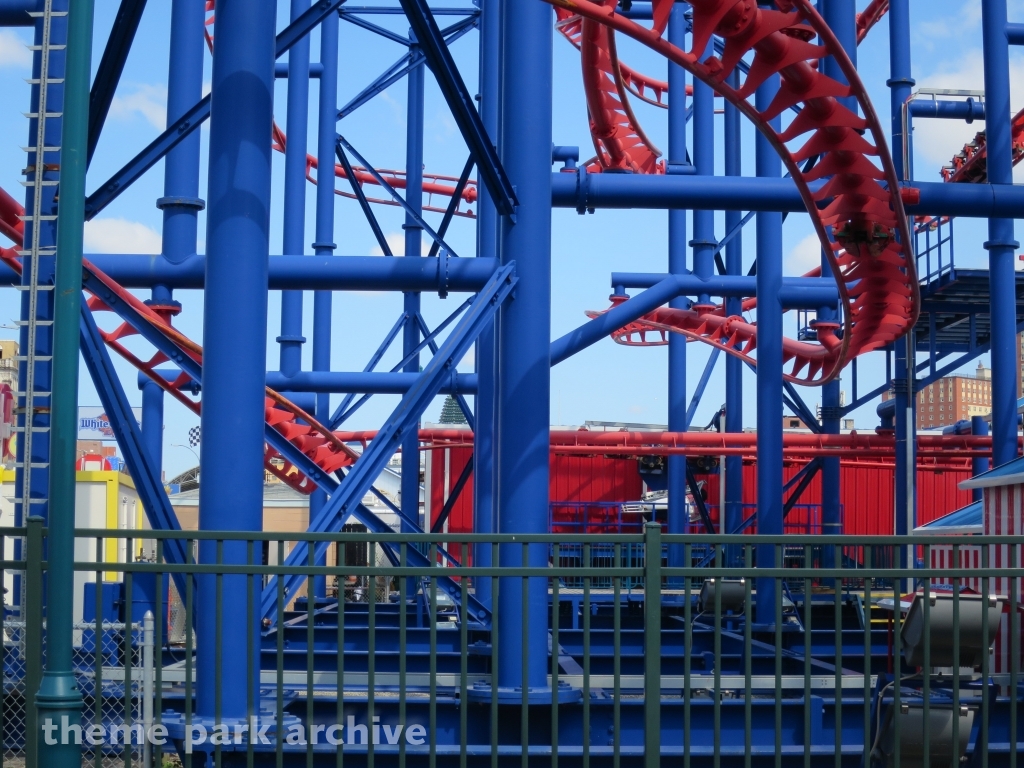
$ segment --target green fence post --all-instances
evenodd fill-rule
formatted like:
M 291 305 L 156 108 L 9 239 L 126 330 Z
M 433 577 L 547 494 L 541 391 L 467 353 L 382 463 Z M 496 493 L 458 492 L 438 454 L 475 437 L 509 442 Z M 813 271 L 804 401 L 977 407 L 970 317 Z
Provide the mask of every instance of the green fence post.
M 644 672 L 644 768 L 658 768 L 660 761 L 660 688 L 661 678 L 660 649 L 661 613 L 661 525 L 656 523 L 646 523 L 644 530 L 645 541 L 644 628 L 644 649 L 645 653 Z
M 27 520 L 26 562 L 25 569 L 25 623 L 22 637 L 25 667 L 24 688 L 26 765 L 30 768 L 38 768 L 37 720 L 35 705 L 35 694 L 39 688 L 42 672 L 42 614 L 43 592 L 42 584 L 43 540 L 44 517 L 31 515 Z
M 46 768 L 78 768 L 81 763 L 81 746 L 70 737 L 67 744 L 47 726 L 61 726 L 65 717 L 69 724 L 80 724 L 82 701 L 73 670 L 73 604 L 75 504 L 75 477 L 85 184 L 87 153 L 94 0 L 70 0 L 60 161 L 60 204 L 58 209 L 51 406 L 49 510 L 47 546 L 47 605 L 46 666 L 35 701 L 43 737 L 39 743 L 39 759 Z

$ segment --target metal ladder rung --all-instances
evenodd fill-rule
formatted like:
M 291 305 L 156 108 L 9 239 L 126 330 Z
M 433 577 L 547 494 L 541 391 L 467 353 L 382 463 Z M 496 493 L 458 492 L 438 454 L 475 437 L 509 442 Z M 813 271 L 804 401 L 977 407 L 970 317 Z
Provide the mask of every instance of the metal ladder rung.
M 63 84 L 66 80 L 63 78 L 46 78 L 46 85 L 57 84 Z M 38 85 L 42 83 L 42 80 L 38 78 L 27 78 L 23 80 L 28 84 L 33 85 Z
M 31 396 L 36 397 L 49 397 L 52 393 L 48 391 L 35 390 Z M 26 391 L 18 391 L 13 393 L 16 397 L 28 397 L 29 393 Z
M 47 284 L 43 285 L 39 285 L 35 286 L 27 285 L 19 285 L 11 286 L 18 290 L 31 290 L 33 289 L 41 291 L 50 291 L 54 290 L 54 286 L 51 284 Z
M 50 466 L 48 462 L 31 462 L 30 468 L 34 469 L 47 468 Z M 24 462 L 15 462 L 15 466 L 19 468 L 24 468 Z
M 52 361 L 53 357 L 52 355 L 35 355 L 32 359 L 36 362 L 47 362 Z M 18 355 L 13 358 L 19 361 L 29 361 L 29 357 L 27 356 Z
M 45 180 L 34 181 L 30 182 L 29 181 L 19 180 L 19 183 L 26 188 L 33 188 L 37 186 L 43 187 L 54 186 L 58 186 L 60 182 L 57 180 Z
M 61 118 L 64 114 L 61 112 L 47 112 L 43 115 L 45 119 L 57 118 Z M 27 118 L 32 119 L 36 119 L 39 117 L 39 113 L 22 113 Z
M 29 499 L 29 505 L 38 504 L 43 504 L 48 503 L 48 499 Z M 19 504 L 24 502 L 21 498 L 14 498 L 13 501 Z
M 56 246 L 39 246 L 35 252 L 39 255 L 56 255 Z M 24 249 L 16 251 L 17 255 L 25 257 L 33 255 L 33 250 L 27 250 Z
M 64 50 L 67 46 L 63 44 L 50 44 L 48 47 L 50 51 L 55 51 Z M 31 51 L 40 51 L 44 50 L 44 46 L 31 44 L 26 46 L 26 48 Z
M 38 320 L 38 319 L 34 321 L 36 326 L 50 326 L 54 324 L 54 320 Z M 28 320 L 17 320 L 14 322 L 18 325 L 26 326 L 34 322 Z
M 33 153 L 37 151 L 35 146 L 25 146 L 21 148 L 23 152 L 29 153 Z M 49 147 L 44 145 L 43 152 L 55 152 L 60 150 L 60 147 Z
M 58 217 L 55 215 L 32 215 L 24 214 L 17 217 L 22 221 L 32 221 L 36 220 L 43 221 L 56 221 Z
M 50 426 L 33 426 L 28 430 L 24 427 L 14 426 L 14 432 L 25 433 L 26 431 L 30 431 L 34 433 L 41 433 L 50 431 Z

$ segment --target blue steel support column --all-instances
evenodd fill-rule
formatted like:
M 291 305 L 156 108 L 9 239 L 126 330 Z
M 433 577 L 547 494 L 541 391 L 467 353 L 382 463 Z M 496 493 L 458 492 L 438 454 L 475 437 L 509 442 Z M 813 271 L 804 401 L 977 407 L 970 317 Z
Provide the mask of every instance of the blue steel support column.
M 320 59 L 323 69 L 319 83 L 318 149 L 318 168 L 326 169 L 323 174 L 319 174 L 316 195 L 316 239 L 313 245 L 316 256 L 331 256 L 336 246 L 334 242 L 335 168 L 334 150 L 336 138 L 339 25 L 339 15 L 332 13 L 325 18 L 320 27 L 321 48 Z M 333 296 L 331 291 L 314 291 L 312 371 L 329 371 L 331 360 L 331 329 Z M 318 421 L 326 425 L 330 419 L 330 394 L 317 394 L 315 415 Z M 311 494 L 309 520 L 315 519 L 327 501 L 326 493 L 318 488 Z M 318 576 L 313 579 L 314 595 L 318 598 L 327 597 L 327 577 Z
M 714 176 L 714 93 L 713 88 L 694 78 L 693 87 L 693 139 L 694 147 L 693 158 L 696 174 L 700 176 Z M 717 245 L 714 233 L 714 210 L 693 210 L 693 222 L 694 238 L 690 243 L 693 250 L 693 271 L 698 277 L 709 278 L 714 274 L 714 255 Z M 699 294 L 696 305 L 711 305 L 711 299 L 708 294 Z M 703 57 L 714 54 L 713 42 L 709 42 Z
M 984 416 L 971 416 L 971 434 L 977 436 L 987 436 L 989 433 L 989 425 Z M 972 475 L 977 476 L 989 470 L 991 462 L 988 458 L 981 457 L 972 459 Z M 983 489 L 977 488 L 972 490 L 972 500 L 979 501 L 983 499 Z
M 842 533 L 841 488 L 840 457 L 829 457 L 821 459 L 821 534 L 833 535 Z M 853 62 L 857 62 L 856 9 L 854 0 L 824 0 L 824 18 Z M 821 422 L 823 434 L 836 434 L 840 432 L 841 414 L 840 410 L 841 382 L 837 380 L 822 386 L 822 401 Z M 834 58 L 828 56 L 824 61 L 824 73 L 840 82 L 846 83 L 846 79 Z M 834 322 L 838 319 L 835 311 L 829 307 L 822 307 L 817 310 L 817 320 L 821 322 Z M 823 553 L 823 566 L 827 568 L 835 567 L 835 547 L 825 547 Z M 827 258 L 822 254 L 821 264 L 823 277 L 831 276 L 831 269 Z M 855 113 L 858 111 L 856 98 L 848 97 L 842 102 Z
M 208 481 L 200 486 L 200 530 L 260 531 L 262 527 L 262 511 L 269 221 L 276 2 L 218 1 L 218 26 L 212 76 L 212 110 L 209 141 L 209 203 L 205 297 L 201 468 Z M 219 703 L 221 720 L 247 717 L 247 649 L 258 659 L 259 627 L 257 620 L 247 625 L 244 576 L 222 576 L 224 600 L 220 617 L 216 613 L 216 576 L 199 577 L 197 636 L 197 714 L 213 718 Z M 245 564 L 248 553 L 245 542 L 224 542 L 224 562 Z M 216 541 L 200 545 L 200 562 L 210 563 L 216 560 Z M 258 663 L 251 682 L 258 692 Z M 220 641 L 220 668 L 214 666 Z M 252 598 L 259 604 L 258 587 Z M 223 636 L 215 635 L 218 623 Z
M 162 256 L 171 263 L 179 264 L 197 252 L 198 213 L 205 205 L 199 197 L 200 154 L 200 135 L 195 131 L 169 152 L 164 162 L 164 196 L 157 201 L 157 207 L 163 211 Z M 174 0 L 171 9 L 170 64 L 168 74 L 167 126 L 172 125 L 202 97 L 205 45 L 202 33 L 205 21 L 205 0 Z M 142 384 L 143 410 L 142 434 L 159 477 L 162 466 L 164 392 L 154 382 L 148 381 Z M 153 289 L 149 305 L 171 317 L 180 310 L 180 304 L 175 301 L 170 286 L 156 285 Z
M 297 41 L 288 53 L 287 111 L 283 211 L 283 254 L 303 254 L 305 247 L 305 213 L 307 140 L 308 122 L 310 45 L 308 36 Z M 299 291 L 283 291 L 281 298 L 281 334 L 277 339 L 280 345 L 280 371 L 287 376 L 293 375 L 301 369 L 302 344 L 306 341 L 302 334 L 303 314 L 303 293 Z M 291 0 L 291 21 L 295 20 L 311 6 L 309 0 Z
M 544 533 L 548 529 L 550 414 L 550 338 L 552 62 L 553 13 L 545 3 L 503 3 L 500 158 L 519 199 L 515 222 L 506 216 L 501 222 L 501 258 L 504 264 L 515 263 L 519 281 L 512 299 L 503 307 L 499 324 L 498 489 L 499 533 Z M 525 681 L 530 688 L 545 688 L 547 680 L 548 636 L 546 579 L 529 579 L 527 615 L 524 610 L 521 578 L 502 578 L 499 591 L 499 631 L 498 685 L 503 688 L 520 688 Z M 542 567 L 547 564 L 547 547 L 535 544 L 529 548 L 528 563 L 523 563 L 523 546 L 505 543 L 500 550 L 500 565 Z
M 743 522 L 743 469 L 742 456 L 729 456 L 725 462 L 725 507 L 721 532 L 728 533 L 737 529 Z M 743 387 L 742 378 L 744 365 L 742 360 L 732 355 L 726 355 L 725 363 L 726 381 L 726 392 L 725 431 L 731 433 L 742 432 L 743 421 L 742 398 Z M 742 176 L 741 151 L 741 115 L 735 106 L 726 102 L 724 116 L 724 155 L 726 176 Z M 727 244 L 725 254 L 726 272 L 730 275 L 742 275 L 742 235 L 738 235 Z M 725 212 L 725 232 L 731 232 L 741 221 L 741 211 L 729 210 Z M 742 554 L 739 547 L 732 547 L 727 552 L 727 565 L 738 568 L 742 563 Z M 741 315 L 742 299 L 735 297 L 726 300 L 726 315 Z M 732 72 L 729 82 L 734 87 L 739 87 L 739 72 Z
M 895 344 L 894 386 L 895 396 L 895 487 L 894 532 L 898 535 L 906 535 L 912 527 L 915 515 L 916 425 L 913 411 L 915 404 L 913 388 L 913 331 Z M 889 11 L 890 49 L 890 76 L 893 161 L 899 178 L 905 180 L 911 177 L 910 169 L 903 167 L 903 142 L 911 140 L 903 134 L 902 108 L 915 83 L 911 77 L 909 0 L 891 0 Z
M 783 532 L 782 496 L 782 307 L 779 298 L 782 282 L 782 213 L 760 212 L 755 216 L 757 251 L 757 315 L 758 337 L 757 368 L 757 533 L 767 535 L 779 535 Z M 756 581 L 756 622 L 765 625 L 775 623 L 776 582 L 772 579 L 761 578 Z M 777 177 L 781 175 L 781 159 L 762 133 L 756 135 L 756 173 L 758 177 Z M 758 88 L 755 97 L 757 109 L 762 110 L 768 107 L 779 88 L 779 76 L 773 75 Z M 757 567 L 772 567 L 776 565 L 774 548 L 768 544 L 757 547 Z
M 494 449 L 496 385 L 495 366 L 496 358 L 495 340 L 496 326 L 493 322 L 481 333 L 476 346 L 476 367 L 479 377 L 478 392 L 475 399 L 475 416 L 473 485 L 474 495 L 474 532 L 486 534 L 495 532 L 495 453 Z M 480 114 L 485 128 L 493 140 L 498 134 L 501 0 L 482 0 L 480 27 Z M 478 181 L 477 228 L 477 257 L 497 257 L 498 215 L 486 186 Z M 491 606 L 492 589 L 490 577 L 478 577 L 475 583 L 476 598 L 487 607 Z M 492 553 L 490 544 L 476 547 L 475 562 L 483 568 L 492 565 Z
M 164 412 L 164 392 L 156 383 L 148 379 L 142 383 L 142 419 L 141 428 L 143 441 L 149 454 L 150 459 L 158 477 L 162 478 L 162 459 Z
M 420 64 L 411 70 L 407 76 L 407 96 L 406 201 L 418 215 L 422 213 L 423 119 L 424 115 L 424 65 Z M 419 520 L 420 483 L 419 479 L 420 461 L 418 430 L 410 430 L 402 442 L 401 507 L 405 516 L 412 520 Z M 418 346 L 420 339 L 419 329 L 416 317 L 420 310 L 420 293 L 408 292 L 404 294 L 405 326 L 403 332 L 403 356 L 407 356 Z M 407 214 L 403 227 L 405 231 L 405 254 L 407 258 L 421 258 L 422 231 L 415 219 Z M 417 353 L 405 366 L 404 371 L 416 373 L 420 371 L 420 358 Z M 429 521 L 423 521 L 423 530 L 429 530 Z M 416 47 L 412 46 L 410 50 L 415 53 Z
M 992 383 L 992 440 L 993 462 L 996 467 L 1017 457 L 1016 373 L 1016 309 L 1014 253 L 1019 244 L 1014 237 L 1014 223 L 1012 218 L 990 218 L 988 224 L 988 239 L 983 246 L 989 251 Z M 989 182 L 993 184 L 1012 184 L 1011 113 L 1009 82 L 1008 40 L 1006 36 L 1007 8 L 1006 0 L 982 0 L 982 14 L 986 123 L 987 169 Z
M 687 393 L 686 374 L 687 338 L 679 334 L 669 334 L 668 355 L 668 427 L 670 431 L 686 431 Z M 669 104 L 668 171 L 672 173 L 675 166 L 686 165 L 686 119 L 685 70 L 670 62 L 668 66 Z M 685 532 L 688 521 L 686 506 L 686 456 L 670 455 L 668 459 L 668 491 L 667 532 L 673 534 Z M 671 209 L 668 213 L 668 271 L 672 274 L 689 275 L 687 267 L 687 211 Z M 669 41 L 684 50 L 687 25 L 682 4 L 676 4 L 671 13 L 668 29 Z M 673 567 L 684 567 L 684 550 L 682 546 L 671 546 L 668 552 L 668 566 Z M 684 309 L 688 308 L 689 302 L 684 296 L 670 301 L 670 307 Z

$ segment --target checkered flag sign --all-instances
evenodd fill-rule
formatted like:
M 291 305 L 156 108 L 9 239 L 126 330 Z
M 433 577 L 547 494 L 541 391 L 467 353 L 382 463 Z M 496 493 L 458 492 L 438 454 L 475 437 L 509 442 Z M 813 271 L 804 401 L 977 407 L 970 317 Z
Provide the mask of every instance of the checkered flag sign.
M 188 435 L 188 440 L 190 447 L 197 447 L 200 443 L 200 429 L 199 425 L 194 427 L 190 428 Z

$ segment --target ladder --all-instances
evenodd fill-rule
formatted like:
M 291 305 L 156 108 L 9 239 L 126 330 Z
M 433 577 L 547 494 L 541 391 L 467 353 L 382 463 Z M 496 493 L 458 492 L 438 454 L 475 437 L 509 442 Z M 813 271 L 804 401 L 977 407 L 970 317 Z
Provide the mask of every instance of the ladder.
M 36 440 L 48 441 L 50 429 L 50 364 L 52 360 L 52 339 L 47 335 L 40 339 L 40 330 L 53 325 L 52 265 L 55 255 L 56 194 L 59 175 L 59 146 L 51 137 L 60 135 L 62 111 L 61 92 L 51 93 L 51 86 L 62 85 L 63 63 L 51 61 L 55 52 L 63 51 L 67 46 L 54 41 L 53 19 L 67 16 L 67 11 L 54 11 L 54 0 L 45 0 L 42 11 L 30 12 L 31 16 L 41 20 L 41 37 L 38 44 L 30 45 L 38 63 L 38 77 L 27 80 L 37 94 L 33 110 L 24 116 L 34 122 L 30 136 L 33 146 L 24 147 L 28 160 L 22 185 L 28 188 L 29 207 L 23 216 L 25 235 L 21 250 L 23 277 L 17 289 L 25 293 L 22 303 L 22 314 L 17 323 L 22 329 L 23 345 L 16 360 L 25 367 L 17 392 L 19 417 L 15 431 L 19 434 L 18 459 L 14 467 L 20 471 L 14 502 L 21 511 L 21 525 L 31 515 L 45 513 L 48 493 L 32 493 L 33 480 L 46 481 L 49 468 L 48 451 L 43 452 L 46 460 L 33 460 Z M 65 33 L 62 28 L 57 33 L 62 39 Z M 20 605 L 25 605 L 22 591 Z

